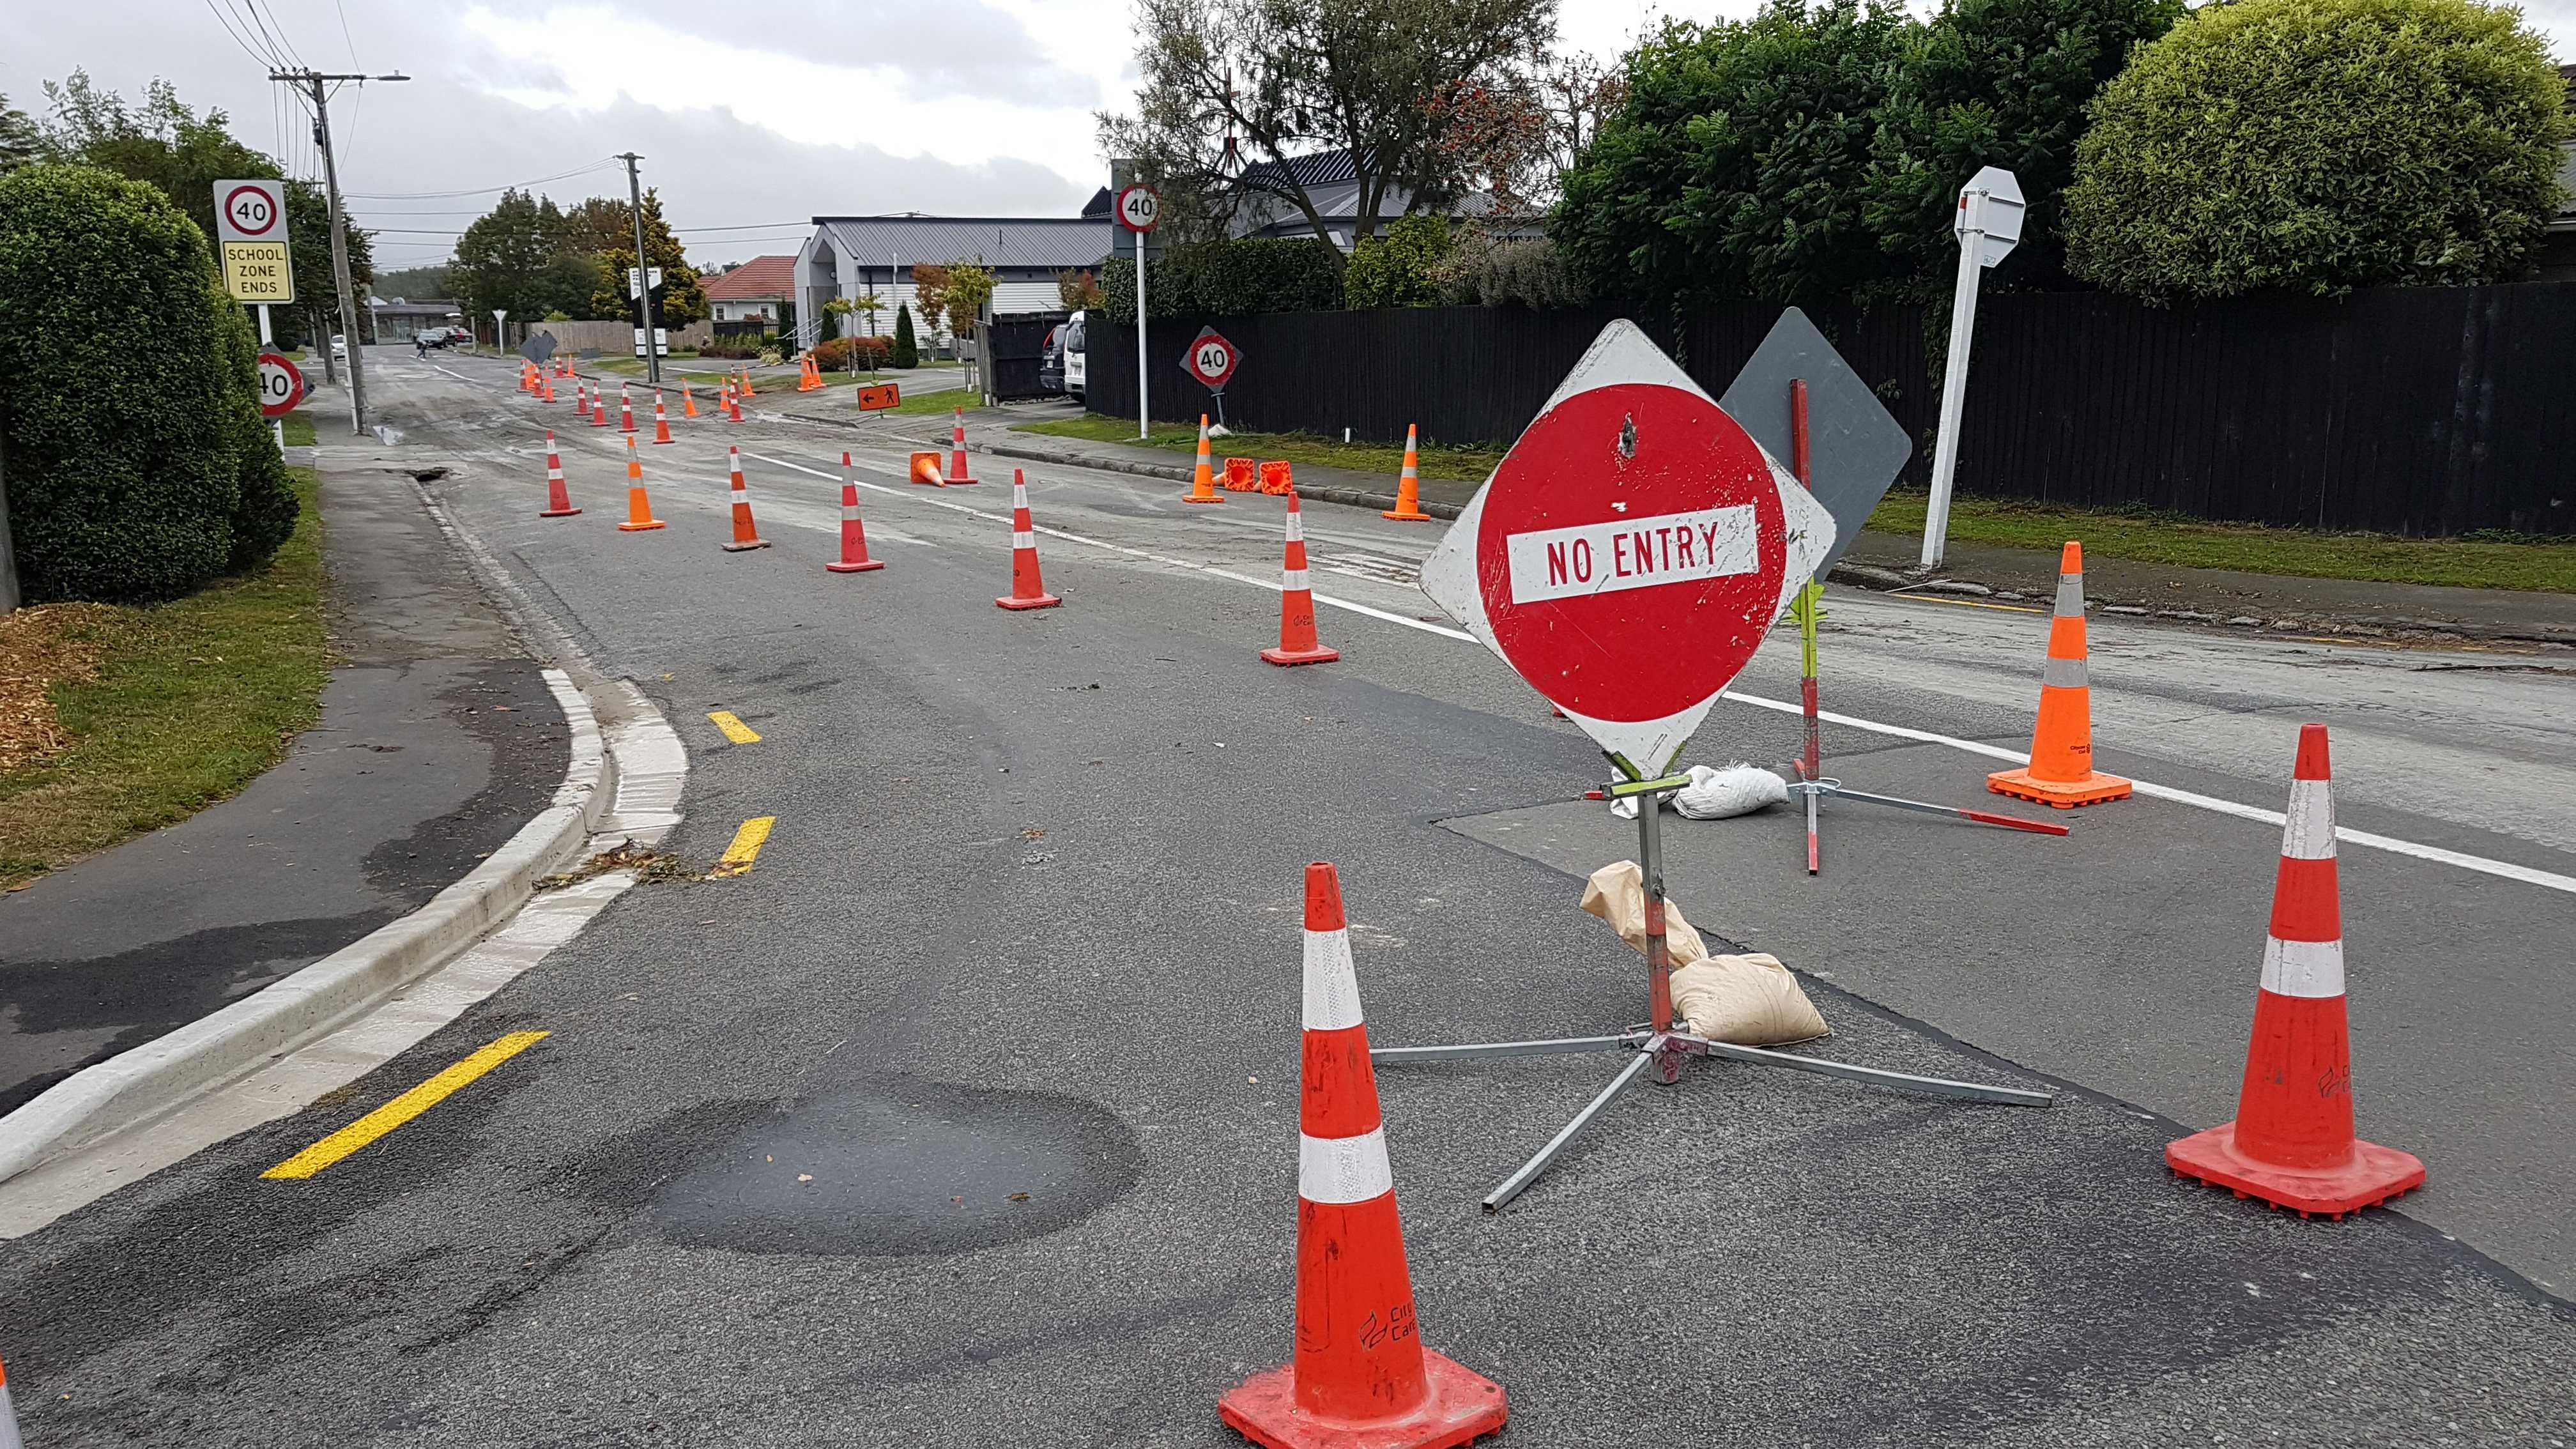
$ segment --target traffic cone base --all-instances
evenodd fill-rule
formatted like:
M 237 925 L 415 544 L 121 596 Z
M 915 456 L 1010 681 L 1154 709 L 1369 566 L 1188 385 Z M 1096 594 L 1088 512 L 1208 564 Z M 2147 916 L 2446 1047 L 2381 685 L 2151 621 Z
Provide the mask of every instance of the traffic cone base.
M 879 570 L 886 566 L 882 561 L 870 560 L 856 563 L 834 562 L 825 565 L 827 571 L 838 573 L 852 573 Z
M 553 518 L 575 516 L 584 511 L 578 507 L 542 510 L 538 516 L 545 518 Z
M 749 540 L 739 540 L 727 542 L 720 546 L 726 551 L 746 551 L 771 547 L 768 541 L 755 537 Z
M 648 499 L 641 488 L 630 491 L 630 519 L 617 525 L 619 531 L 645 531 L 665 528 L 665 523 L 651 517 Z
M 2054 782 L 2036 779 L 2027 768 L 1991 773 L 1987 782 L 1991 792 L 2063 809 L 2127 798 L 2133 794 L 2133 784 L 2128 779 L 2096 771 L 2083 780 L 2071 783 Z
M 1057 596 L 1042 593 L 1032 598 L 997 597 L 996 602 L 999 607 L 1009 610 L 1020 611 L 1056 607 L 1063 601 Z
M 2323 1168 L 2298 1169 L 2255 1160 L 2238 1151 L 2234 1121 L 2168 1144 L 2166 1161 L 2178 1175 L 2306 1216 L 2321 1215 L 2336 1219 L 2362 1208 L 2387 1202 L 2426 1182 L 2425 1164 L 2409 1153 L 2356 1139 L 2349 1160 Z
M 1302 1410 L 1295 1401 L 1293 1367 L 1284 1367 L 1259 1374 L 1220 1398 L 1218 1408 L 1222 1420 L 1252 1442 L 1270 1449 L 1452 1449 L 1504 1428 L 1508 1406 L 1502 1387 L 1428 1348 L 1422 1351 L 1422 1366 L 1429 1393 L 1420 1405 L 1402 1417 L 1358 1423 L 1327 1418 Z
M 1338 650 L 1325 646 L 1318 645 L 1310 649 L 1297 650 L 1275 647 L 1260 651 L 1260 658 L 1275 665 L 1290 666 L 1336 661 L 1340 658 Z

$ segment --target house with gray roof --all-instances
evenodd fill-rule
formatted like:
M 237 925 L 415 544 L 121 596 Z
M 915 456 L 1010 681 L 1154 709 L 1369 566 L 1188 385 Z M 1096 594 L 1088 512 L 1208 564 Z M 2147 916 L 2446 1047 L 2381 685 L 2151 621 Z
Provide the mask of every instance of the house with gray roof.
M 891 333 L 895 303 L 914 307 L 916 329 L 922 327 L 911 277 L 914 266 L 975 262 L 993 271 L 997 277 L 993 308 L 996 313 L 1051 311 L 1061 308 L 1056 276 L 1068 269 L 1097 270 L 1110 252 L 1113 228 L 1106 215 L 1046 218 L 962 218 L 909 214 L 813 217 L 815 231 L 796 258 L 799 330 L 810 335 L 824 303 L 836 297 L 878 296 L 888 307 L 873 320 L 877 333 Z M 856 318 L 855 329 L 866 333 L 869 320 Z

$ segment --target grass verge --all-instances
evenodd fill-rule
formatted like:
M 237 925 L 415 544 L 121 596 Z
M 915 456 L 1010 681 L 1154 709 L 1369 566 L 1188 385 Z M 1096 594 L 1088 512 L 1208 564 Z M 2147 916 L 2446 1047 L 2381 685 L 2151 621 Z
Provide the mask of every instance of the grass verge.
M 182 818 L 238 791 L 281 758 L 294 735 L 313 723 L 327 672 L 320 534 L 313 472 L 292 469 L 302 512 L 296 531 L 265 569 L 216 583 L 187 598 L 156 606 L 47 608 L 0 622 L 0 632 L 38 627 L 56 635 L 49 643 L 86 658 L 87 668 L 68 671 L 46 691 L 68 749 L 0 774 L 0 890 Z
M 317 442 L 315 424 L 310 414 L 302 411 L 296 411 L 281 418 L 284 446 L 311 446 Z
M 2132 508 L 2091 510 L 2013 501 L 1955 498 L 1948 532 L 1951 540 L 2055 551 L 2068 539 L 2080 539 L 2087 555 L 2185 567 L 2235 570 L 2272 575 L 2526 591 L 2576 592 L 2576 541 L 2504 540 L 2477 537 L 2430 539 L 2207 522 L 2153 510 Z M 1911 491 L 1890 493 L 1866 525 L 1875 532 L 1920 537 L 1929 495 Z
M 1390 490 L 1402 465 L 1402 445 L 1348 443 L 1305 433 L 1236 433 L 1211 442 L 1214 453 L 1285 460 L 1295 464 L 1336 467 L 1384 475 Z M 1503 446 L 1445 446 L 1426 444 L 1419 449 L 1419 470 L 1422 477 L 1482 483 L 1507 451 Z M 1021 425 L 1016 431 L 1105 442 L 1137 443 L 1133 421 L 1088 416 Z M 1197 435 L 1195 425 L 1156 424 L 1145 445 L 1194 454 Z

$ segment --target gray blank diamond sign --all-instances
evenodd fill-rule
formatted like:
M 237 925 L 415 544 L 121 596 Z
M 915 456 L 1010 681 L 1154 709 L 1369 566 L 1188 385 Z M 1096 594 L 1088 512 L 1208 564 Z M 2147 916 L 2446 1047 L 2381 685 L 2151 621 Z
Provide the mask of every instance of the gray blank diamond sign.
M 1795 468 L 1789 384 L 1801 378 L 1807 385 L 1811 491 L 1836 520 L 1836 540 L 1816 576 L 1823 579 L 1855 539 L 1913 451 L 1913 441 L 1816 326 L 1797 307 L 1789 307 L 1720 399 L 1720 407 L 1785 467 Z

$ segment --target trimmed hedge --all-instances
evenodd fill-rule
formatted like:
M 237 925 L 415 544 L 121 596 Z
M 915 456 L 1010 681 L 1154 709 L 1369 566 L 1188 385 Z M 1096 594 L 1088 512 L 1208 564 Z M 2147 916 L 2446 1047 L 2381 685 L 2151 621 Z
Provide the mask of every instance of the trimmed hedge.
M 206 237 L 160 189 L 87 166 L 37 165 L 0 177 L 0 376 L 13 380 L 0 394 L 14 549 L 27 601 L 158 601 L 188 593 L 218 575 L 263 563 L 293 530 L 298 506 L 257 406 L 256 347 L 246 314 L 223 291 Z
M 876 370 L 890 365 L 894 343 L 888 336 L 864 336 L 829 338 L 813 349 L 817 366 L 823 370 L 838 371 Z
M 1343 304 L 1343 259 L 1337 248 L 1313 238 L 1258 238 L 1176 247 L 1149 261 L 1148 304 L 1156 317 L 1208 317 L 1339 309 Z M 1099 278 L 1109 318 L 1132 325 L 1134 317 L 1134 264 L 1133 257 L 1106 261 Z
M 2457 286 L 2511 280 L 2527 270 L 2560 197 L 2556 177 L 2569 131 L 2565 87 L 2540 36 L 2514 10 L 2458 0 L 2243 0 L 2198 9 L 2134 57 L 2093 101 L 2093 124 L 2080 141 L 2065 220 L 2069 270 L 2104 289 L 2162 302 L 2276 289 L 2330 296 L 2369 286 Z

